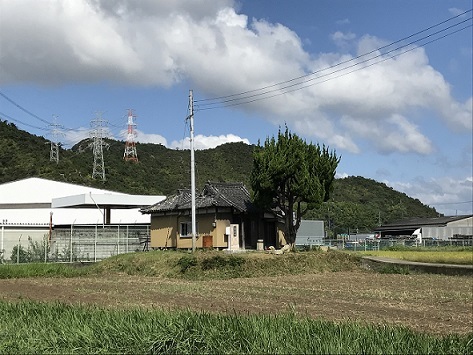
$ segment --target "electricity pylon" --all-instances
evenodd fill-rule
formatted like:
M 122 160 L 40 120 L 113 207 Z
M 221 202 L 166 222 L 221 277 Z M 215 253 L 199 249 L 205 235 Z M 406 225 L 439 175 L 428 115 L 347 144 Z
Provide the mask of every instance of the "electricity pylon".
M 53 114 L 53 123 L 49 125 L 51 130 L 50 151 L 50 161 L 55 162 L 56 162 L 57 165 L 59 161 L 59 137 L 65 135 L 58 129 L 63 127 L 58 124 L 57 123 L 57 116 Z
M 137 152 L 135 143 L 134 139 L 136 135 L 136 133 L 134 129 L 136 125 L 134 122 L 135 115 L 133 115 L 133 110 L 129 108 L 128 113 L 128 124 L 127 137 L 125 145 L 125 149 L 123 157 L 125 161 L 129 161 L 138 162 Z
M 93 148 L 94 160 L 92 178 L 99 177 L 102 181 L 106 181 L 104 164 L 103 151 L 103 146 L 109 147 L 108 143 L 104 142 L 103 139 L 106 135 L 106 127 L 108 122 L 102 118 L 101 113 L 97 113 L 96 118 L 91 121 L 91 127 L 90 136 L 93 142 L 88 146 Z

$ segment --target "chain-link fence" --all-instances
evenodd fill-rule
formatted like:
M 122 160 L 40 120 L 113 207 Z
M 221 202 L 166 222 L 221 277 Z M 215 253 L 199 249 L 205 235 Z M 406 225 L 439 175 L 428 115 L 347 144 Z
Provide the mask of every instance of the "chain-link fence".
M 327 239 L 323 239 L 320 243 L 314 244 L 300 245 L 299 247 L 303 249 L 309 249 L 315 247 L 327 247 L 335 249 L 358 251 L 363 251 L 380 250 L 398 246 L 407 247 L 431 247 L 431 248 L 452 246 L 461 247 L 466 247 L 473 246 L 473 238 L 452 238 L 447 240 L 433 239 L 423 239 L 420 243 L 411 238 L 394 238 L 392 239 L 365 239 L 361 240 Z
M 149 247 L 150 234 L 149 225 L 103 225 L 89 226 L 86 225 L 82 226 L 71 226 L 67 228 L 56 227 L 52 234 L 49 246 L 49 252 L 50 260 L 67 261 L 95 261 L 119 254 L 138 251 L 147 251 Z
M 26 238 L 18 238 L 18 242 L 11 246 L 10 262 L 15 263 L 40 262 L 65 262 L 88 261 L 98 261 L 115 255 L 124 253 L 149 250 L 150 232 L 149 225 L 132 224 L 134 225 L 85 225 L 55 226 L 51 233 L 45 234 L 41 237 L 28 235 Z M 0 257 L 0 263 L 5 261 L 6 257 L 2 254 Z

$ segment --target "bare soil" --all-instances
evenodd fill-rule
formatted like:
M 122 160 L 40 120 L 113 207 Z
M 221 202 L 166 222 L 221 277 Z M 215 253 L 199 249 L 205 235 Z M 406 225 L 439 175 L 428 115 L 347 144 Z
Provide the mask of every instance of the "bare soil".
M 0 280 L 0 299 L 5 301 L 32 300 L 53 302 L 57 301 L 75 304 L 91 304 L 103 307 L 121 308 L 138 307 L 165 309 L 187 309 L 211 312 L 278 314 L 284 312 L 291 312 L 312 317 L 337 321 L 354 320 L 364 323 L 401 324 L 419 331 L 438 334 L 458 333 L 463 334 L 473 331 L 473 279 L 469 277 L 420 274 L 410 275 L 389 275 L 358 271 L 350 272 L 322 273 L 280 277 L 241 278 L 228 280 L 190 281 L 157 277 L 134 276 L 114 274 L 110 275 L 72 278 L 33 278 Z

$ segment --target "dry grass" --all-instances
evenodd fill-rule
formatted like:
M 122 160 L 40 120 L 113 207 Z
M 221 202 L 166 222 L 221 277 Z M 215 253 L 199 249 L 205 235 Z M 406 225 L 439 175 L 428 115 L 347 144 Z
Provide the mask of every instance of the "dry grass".
M 379 250 L 381 251 L 358 252 L 356 253 L 363 255 L 368 255 L 386 257 L 409 261 L 429 263 L 457 264 L 468 265 L 473 265 L 473 250 L 458 251 L 432 250 L 409 251 L 409 250 L 394 251 L 388 250 Z

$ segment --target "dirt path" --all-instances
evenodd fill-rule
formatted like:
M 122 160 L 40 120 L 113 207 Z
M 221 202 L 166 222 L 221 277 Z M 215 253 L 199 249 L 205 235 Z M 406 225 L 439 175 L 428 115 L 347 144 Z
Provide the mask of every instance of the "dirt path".
M 469 277 L 433 275 L 387 275 L 362 272 L 339 272 L 280 277 L 203 281 L 190 281 L 137 276 L 117 275 L 76 278 L 41 278 L 0 280 L 0 300 L 14 301 L 28 299 L 35 300 L 93 304 L 109 307 L 144 307 L 169 309 L 182 308 L 215 312 L 272 313 L 291 312 L 333 320 L 355 320 L 363 322 L 402 324 L 418 330 L 434 333 L 467 333 L 473 330 L 473 280 Z

